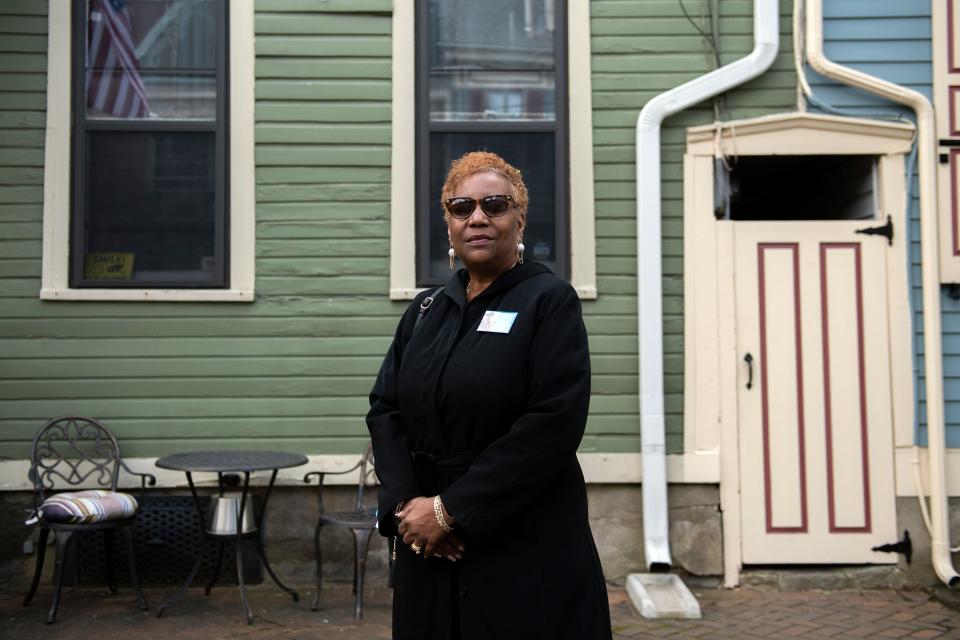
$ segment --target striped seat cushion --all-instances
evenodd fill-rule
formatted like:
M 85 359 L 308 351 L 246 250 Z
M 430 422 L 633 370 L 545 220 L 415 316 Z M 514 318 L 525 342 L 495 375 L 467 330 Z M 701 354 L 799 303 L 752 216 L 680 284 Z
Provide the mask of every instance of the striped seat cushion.
M 104 490 L 86 490 L 84 491 L 59 493 L 47 498 L 38 510 L 38 515 L 44 520 L 54 523 L 90 523 L 125 519 L 133 516 L 137 512 L 138 504 L 135 498 L 129 494 Z

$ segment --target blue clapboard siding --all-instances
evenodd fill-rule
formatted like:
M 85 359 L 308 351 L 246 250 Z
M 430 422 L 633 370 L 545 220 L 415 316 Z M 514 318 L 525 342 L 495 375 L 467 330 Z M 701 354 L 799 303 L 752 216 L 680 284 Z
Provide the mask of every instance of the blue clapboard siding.
M 825 54 L 834 61 L 919 91 L 932 98 L 932 58 L 930 0 L 824 0 Z M 944 391 L 948 447 L 960 447 L 960 301 L 952 300 L 944 292 L 941 296 L 943 332 Z M 914 347 L 917 373 L 917 443 L 926 444 L 926 420 L 923 368 L 923 328 L 920 262 L 919 202 L 917 196 L 917 178 L 915 173 L 910 178 L 912 196 L 910 204 L 910 269 L 914 330 Z M 859 90 L 842 86 L 810 72 L 809 77 L 813 90 L 819 99 L 852 115 L 876 115 L 899 116 L 914 119 L 910 111 Z

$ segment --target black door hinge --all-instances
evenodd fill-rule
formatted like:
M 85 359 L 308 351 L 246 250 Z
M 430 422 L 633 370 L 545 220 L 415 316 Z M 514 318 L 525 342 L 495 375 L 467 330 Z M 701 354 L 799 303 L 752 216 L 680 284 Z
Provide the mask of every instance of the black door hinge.
M 908 564 L 911 564 L 912 552 L 912 545 L 908 530 L 904 530 L 903 539 L 895 543 L 890 543 L 872 547 L 873 551 L 893 553 L 896 553 L 904 555 Z
M 855 233 L 869 235 L 877 235 L 887 237 L 889 246 L 892 246 L 893 236 L 893 229 L 892 218 L 888 215 L 886 224 L 882 226 L 859 229 L 855 231 Z

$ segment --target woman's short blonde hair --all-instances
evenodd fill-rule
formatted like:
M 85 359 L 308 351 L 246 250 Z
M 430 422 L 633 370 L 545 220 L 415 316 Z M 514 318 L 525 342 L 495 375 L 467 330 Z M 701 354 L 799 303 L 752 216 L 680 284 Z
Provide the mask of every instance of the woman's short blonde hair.
M 452 162 L 441 193 L 441 204 L 445 217 L 449 215 L 444 204 L 447 199 L 455 196 L 454 189 L 458 186 L 467 178 L 476 174 L 489 172 L 503 176 L 512 184 L 515 192 L 513 197 L 521 217 L 526 215 L 529 202 L 528 192 L 520 171 L 508 163 L 496 153 L 484 151 L 474 151 L 467 153 Z

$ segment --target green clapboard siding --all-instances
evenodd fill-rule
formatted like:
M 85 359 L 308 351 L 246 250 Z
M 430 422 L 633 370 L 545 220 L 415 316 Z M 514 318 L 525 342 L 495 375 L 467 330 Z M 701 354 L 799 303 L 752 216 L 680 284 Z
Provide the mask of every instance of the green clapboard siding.
M 154 456 L 195 447 L 263 447 L 312 453 L 355 453 L 363 446 L 368 392 L 404 305 L 387 301 L 391 99 L 391 0 L 329 0 L 325 1 L 259 0 L 256 5 L 256 88 L 257 300 L 252 304 L 40 302 L 43 143 L 46 32 L 45 1 L 1 5 L 0 13 L 17 9 L 15 16 L 0 16 L 0 64 L 0 146 L 18 149 L 15 162 L 7 152 L 0 155 L 0 250 L 0 293 L 0 457 L 24 457 L 30 437 L 43 420 L 56 414 L 79 413 L 101 417 L 119 434 L 126 455 Z
M 0 458 L 23 458 L 35 429 L 51 415 L 74 413 L 102 417 L 120 436 L 126 455 L 153 456 L 197 447 L 265 447 L 311 453 L 357 452 L 365 438 L 366 396 L 405 303 L 388 301 L 391 113 L 392 0 L 256 0 L 256 131 L 257 298 L 254 304 L 40 302 L 47 3 L 37 0 L 5 0 L 0 6 L 0 296 Z M 713 68 L 703 40 L 673 0 L 592 0 L 591 7 L 598 299 L 583 303 L 593 357 L 593 404 L 582 451 L 638 452 L 634 127 L 639 112 L 650 98 Z M 663 132 L 663 240 L 666 409 L 669 451 L 682 450 L 683 326 L 682 158 L 685 128 L 714 120 L 712 105 L 708 102 L 669 118 Z M 725 117 L 742 118 L 791 109 L 795 93 L 789 38 L 790 0 L 781 0 L 784 49 L 772 72 L 727 96 Z M 752 49 L 752 0 L 722 0 L 720 45 L 724 64 Z M 689 14 L 700 21 L 709 0 L 685 0 Z
M 0 318 L 13 333 L 21 332 L 42 316 L 41 305 L 35 300 L 39 290 L 41 263 L 43 158 L 45 116 L 47 1 L 9 0 L 0 4 Z M 21 400 L 14 388 L 21 380 L 16 362 L 7 360 L 8 353 L 5 347 L 0 347 L 0 388 L 4 389 L 0 398 L 0 457 L 24 458 L 29 434 L 8 420 L 19 412 L 14 405 Z M 6 314 L 9 307 L 25 300 L 30 303 L 24 318 L 12 319 Z M 0 340 L 10 337 L 6 330 L 0 330 Z M 34 420 L 29 431 L 34 431 L 39 424 Z M 49 384 L 51 379 L 44 377 L 41 382 Z M 31 357 L 28 367 L 37 361 Z
M 594 411 L 583 447 L 609 451 L 638 451 L 636 309 L 635 126 L 638 113 L 650 98 L 714 68 L 703 40 L 675 0 L 595 0 L 591 3 L 592 67 L 598 287 L 601 296 L 597 302 L 584 304 L 593 352 L 603 349 L 600 362 L 595 354 L 594 408 L 616 399 L 623 412 L 604 415 L 601 421 Z M 682 452 L 683 428 L 683 310 L 682 163 L 686 127 L 714 121 L 712 103 L 704 103 L 666 119 L 662 133 L 662 155 L 665 393 L 668 452 Z M 750 117 L 794 109 L 795 89 L 790 31 L 791 1 L 781 0 L 781 53 L 770 72 L 727 95 L 725 119 Z M 748 53 L 753 48 L 751 0 L 722 0 L 719 43 L 724 65 Z M 709 29 L 709 21 L 701 20 L 710 4 L 709 0 L 685 0 L 687 11 L 702 28 Z M 614 354 L 609 347 L 622 350 Z

